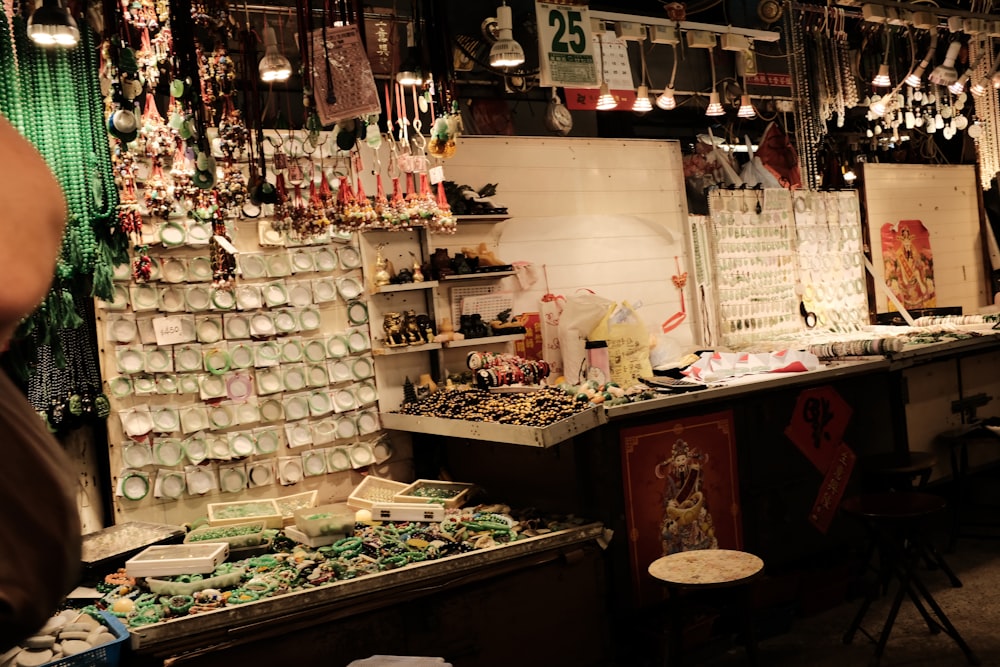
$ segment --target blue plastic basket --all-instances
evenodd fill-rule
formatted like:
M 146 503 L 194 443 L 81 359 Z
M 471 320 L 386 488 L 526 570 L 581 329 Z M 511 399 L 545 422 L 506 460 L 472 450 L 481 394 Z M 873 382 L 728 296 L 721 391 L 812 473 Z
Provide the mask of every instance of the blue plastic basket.
M 114 615 L 105 611 L 100 611 L 104 623 L 116 637 L 114 641 L 71 656 L 47 663 L 42 667 L 117 667 L 119 663 L 122 645 L 129 638 L 129 632 L 125 625 Z

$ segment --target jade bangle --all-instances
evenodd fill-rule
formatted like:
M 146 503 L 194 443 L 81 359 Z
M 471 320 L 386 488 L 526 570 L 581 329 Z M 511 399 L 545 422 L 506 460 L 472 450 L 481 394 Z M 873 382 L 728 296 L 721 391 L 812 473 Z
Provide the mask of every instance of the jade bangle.
M 222 375 L 229 371 L 231 366 L 231 360 L 229 354 L 221 349 L 217 349 L 209 353 L 205 358 L 205 367 L 212 375 Z M 212 360 L 217 356 L 221 356 L 225 360 L 223 364 L 219 366 L 213 365 Z
M 192 596 L 188 595 L 175 595 L 167 599 L 166 605 L 170 612 L 176 615 L 182 615 L 187 613 L 194 604 L 194 600 Z
M 407 557 L 404 555 L 394 555 L 381 558 L 377 561 L 378 570 L 382 570 L 395 569 L 403 566 L 407 564 Z
M 137 627 L 156 623 L 162 620 L 162 607 L 158 604 L 154 604 L 143 607 L 136 612 L 128 620 L 129 627 Z
M 331 547 L 335 553 L 341 553 L 346 551 L 360 548 L 362 545 L 362 541 L 360 537 L 345 537 L 334 543 Z
M 242 588 L 237 588 L 232 591 L 227 599 L 227 604 L 241 604 L 255 601 L 260 598 L 256 592 Z
M 151 593 L 143 593 L 135 599 L 135 607 L 138 609 L 157 604 L 157 599 L 155 594 Z

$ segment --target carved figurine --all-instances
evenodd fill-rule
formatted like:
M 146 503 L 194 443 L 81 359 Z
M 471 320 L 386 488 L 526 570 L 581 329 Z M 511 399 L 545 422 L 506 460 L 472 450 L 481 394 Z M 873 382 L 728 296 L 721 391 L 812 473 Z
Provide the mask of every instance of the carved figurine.
M 434 330 L 434 325 L 429 316 L 425 314 L 421 314 L 416 317 L 417 325 L 424 341 L 429 343 L 435 339 L 436 333 Z
M 385 345 L 388 347 L 399 347 L 407 344 L 406 336 L 404 332 L 404 319 L 401 313 L 395 312 L 389 312 L 384 315 L 383 326 L 385 334 Z
M 424 339 L 417 321 L 417 317 L 414 310 L 410 309 L 406 313 L 403 323 L 403 331 L 406 343 L 412 345 L 424 344 L 429 341 Z
M 375 267 L 376 269 L 373 278 L 374 286 L 382 286 L 390 284 L 391 280 L 391 274 L 389 270 L 389 263 L 384 257 L 382 251 L 385 244 L 379 244 L 377 247 Z
M 419 261 L 414 254 L 415 253 L 410 252 L 412 259 L 413 257 L 412 270 L 412 276 L 413 282 L 418 283 L 425 281 L 425 277 L 423 272 L 422 267 Z

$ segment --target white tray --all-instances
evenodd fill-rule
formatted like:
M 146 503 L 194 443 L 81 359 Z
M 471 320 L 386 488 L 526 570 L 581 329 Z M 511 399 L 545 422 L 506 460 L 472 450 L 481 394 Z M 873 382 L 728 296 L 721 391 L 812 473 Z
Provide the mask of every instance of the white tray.
M 167 576 L 185 574 L 204 574 L 213 572 L 217 565 L 225 561 L 229 552 L 229 545 L 225 543 L 208 543 L 204 544 L 190 544 L 150 546 L 126 562 L 126 571 L 130 577 Z

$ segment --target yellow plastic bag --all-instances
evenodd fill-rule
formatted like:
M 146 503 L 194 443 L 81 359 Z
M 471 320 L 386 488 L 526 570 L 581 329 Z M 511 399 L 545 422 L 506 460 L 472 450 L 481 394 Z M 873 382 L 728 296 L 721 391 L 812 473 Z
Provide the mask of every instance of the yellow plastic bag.
M 649 351 L 649 332 L 641 318 L 628 302 L 623 302 L 619 307 L 611 306 L 598 324 L 588 336 L 589 340 L 605 340 L 608 346 L 611 380 L 622 387 L 629 387 L 639 382 L 639 377 L 650 377 L 652 373 Z

